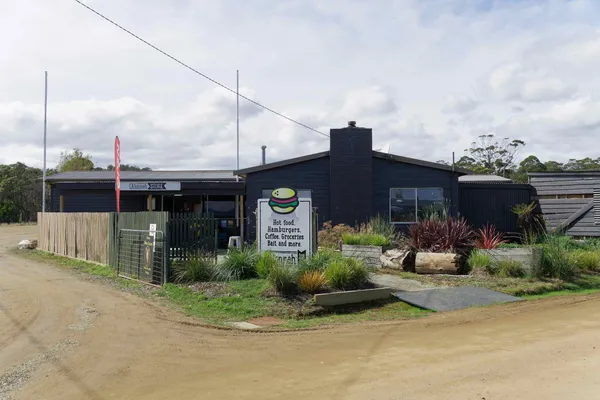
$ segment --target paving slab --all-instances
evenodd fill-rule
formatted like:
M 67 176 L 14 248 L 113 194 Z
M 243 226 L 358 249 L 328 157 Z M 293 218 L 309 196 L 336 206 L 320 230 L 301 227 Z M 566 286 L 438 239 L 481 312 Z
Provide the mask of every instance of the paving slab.
M 256 329 L 260 328 L 260 326 L 246 322 L 231 322 L 230 325 L 240 329 L 248 329 L 246 330 Z
M 414 306 L 435 311 L 448 311 L 462 309 L 477 306 L 483 306 L 501 303 L 520 301 L 524 299 L 498 292 L 493 291 L 485 288 L 470 286 L 461 286 L 463 287 L 443 288 L 429 289 L 417 291 L 400 291 L 392 293 L 392 295 L 405 302 Z
M 261 327 L 270 326 L 280 325 L 285 323 L 286 322 L 278 318 L 272 317 L 259 317 L 257 318 L 249 319 L 247 322 L 251 324 L 256 325 Z
M 409 279 L 405 279 L 395 275 L 389 274 L 370 274 L 370 281 L 375 284 L 379 286 L 385 287 L 389 287 L 396 290 L 403 291 L 418 291 L 422 290 L 436 287 L 437 286 L 422 283 L 416 280 Z

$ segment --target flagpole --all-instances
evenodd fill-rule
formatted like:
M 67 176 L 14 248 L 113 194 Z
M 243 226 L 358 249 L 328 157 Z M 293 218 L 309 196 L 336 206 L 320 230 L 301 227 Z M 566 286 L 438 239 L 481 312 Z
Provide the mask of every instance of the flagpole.
M 239 170 L 239 70 L 236 70 L 236 143 L 237 147 L 236 158 L 236 170 Z M 239 178 L 236 174 L 236 181 L 240 179 Z
M 45 70 L 45 84 L 44 107 L 44 121 L 43 144 L 43 186 L 42 195 L 43 199 L 42 200 L 42 213 L 45 213 L 46 207 L 46 170 L 47 136 L 47 103 L 48 81 L 48 74 Z

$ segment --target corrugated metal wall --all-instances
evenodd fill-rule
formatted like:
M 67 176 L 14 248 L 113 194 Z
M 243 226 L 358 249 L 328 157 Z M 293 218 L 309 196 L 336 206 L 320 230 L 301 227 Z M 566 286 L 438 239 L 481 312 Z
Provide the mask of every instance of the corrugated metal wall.
M 530 203 L 533 189 L 530 185 L 524 184 L 486 184 L 470 183 L 468 184 L 460 184 L 460 198 L 459 205 L 460 215 L 464 217 L 469 223 L 473 227 L 477 229 L 482 227 L 487 224 L 492 224 L 500 231 L 506 233 L 513 233 L 518 231 L 517 226 L 517 218 L 511 209 L 516 205 Z
M 586 211 L 593 202 L 594 189 L 600 187 L 600 173 L 587 172 L 558 173 L 536 174 L 530 177 L 530 181 L 536 193 L 540 198 L 539 203 L 548 228 L 555 228 L 560 224 L 568 223 L 567 234 L 579 237 L 600 236 L 600 226 L 594 224 L 595 204 L 590 210 Z

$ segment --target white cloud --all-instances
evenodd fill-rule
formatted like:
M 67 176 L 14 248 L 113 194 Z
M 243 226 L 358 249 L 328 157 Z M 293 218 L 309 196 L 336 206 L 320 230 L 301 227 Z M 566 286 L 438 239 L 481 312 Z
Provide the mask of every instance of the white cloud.
M 451 113 L 458 113 L 460 114 L 467 113 L 474 110 L 479 106 L 479 102 L 472 98 L 464 95 L 458 96 L 450 95 L 446 97 L 446 103 L 443 109 L 444 112 Z
M 479 134 L 495 131 L 527 141 L 524 153 L 535 152 L 542 158 L 551 157 L 600 156 L 597 151 L 600 128 L 598 121 L 600 80 L 596 71 L 600 65 L 600 4 L 596 0 L 516 2 L 447 0 L 439 3 L 414 0 L 384 1 L 376 7 L 355 0 L 238 2 L 234 0 L 174 2 L 132 0 L 128 2 L 87 0 L 90 5 L 199 70 L 230 87 L 235 87 L 235 70 L 239 69 L 243 94 L 323 132 L 356 119 L 358 125 L 374 128 L 374 148 L 390 143 L 394 153 L 431 160 L 448 159 L 452 151 L 460 152 Z M 0 68 L 0 111 L 0 162 L 24 161 L 40 167 L 42 159 L 43 70 L 49 70 L 48 164 L 57 163 L 61 150 L 80 146 L 102 166 L 112 162 L 112 142 L 117 134 L 122 140 L 123 162 L 158 168 L 235 168 L 235 96 L 135 40 L 72 1 L 21 0 L 0 15 L 0 46 L 5 56 Z M 241 100 L 241 167 L 260 163 L 260 146 L 265 143 L 270 161 L 328 149 L 328 139 Z M 565 137 L 578 137 L 564 146 Z
M 548 72 L 542 69 L 527 69 L 518 63 L 511 63 L 497 68 L 490 74 L 489 83 L 494 94 L 502 100 L 516 100 L 526 102 L 531 102 L 552 101 L 567 98 L 575 94 L 576 88 L 572 85 L 568 84 L 558 77 L 553 76 Z

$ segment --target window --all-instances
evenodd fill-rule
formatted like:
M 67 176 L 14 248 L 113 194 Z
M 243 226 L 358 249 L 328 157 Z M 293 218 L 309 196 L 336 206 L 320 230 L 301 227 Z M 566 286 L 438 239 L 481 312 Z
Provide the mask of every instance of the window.
M 440 212 L 445 210 L 446 204 L 442 188 L 392 188 L 390 191 L 390 223 L 406 224 L 415 223 L 421 218 L 432 212 Z
M 297 193 L 299 198 L 312 198 L 312 190 L 310 189 L 297 189 Z M 262 192 L 261 198 L 270 198 L 271 194 L 274 189 L 263 189 Z

